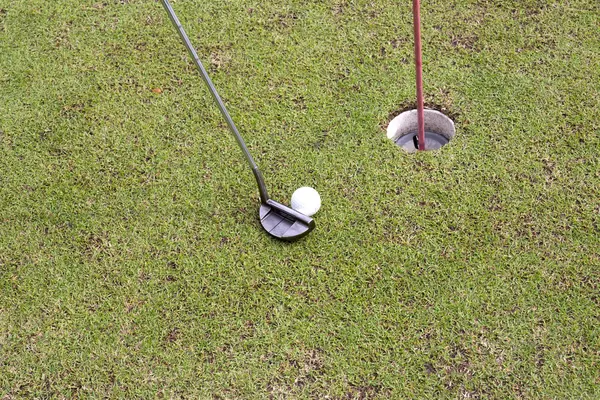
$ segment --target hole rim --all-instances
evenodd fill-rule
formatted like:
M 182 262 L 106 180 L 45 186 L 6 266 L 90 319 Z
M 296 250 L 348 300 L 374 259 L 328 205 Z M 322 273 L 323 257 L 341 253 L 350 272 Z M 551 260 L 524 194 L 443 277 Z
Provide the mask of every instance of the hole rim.
M 444 147 L 452 141 L 456 135 L 456 130 L 454 120 L 443 112 L 434 109 L 426 108 L 424 111 L 424 120 L 425 124 L 426 138 L 442 144 L 438 147 L 426 147 L 425 151 L 433 151 L 438 150 Z M 399 114 L 391 120 L 386 129 L 387 138 L 391 140 L 398 146 L 410 153 L 418 151 L 413 144 L 411 147 L 412 140 L 404 141 L 401 140 L 407 136 L 415 135 L 418 128 L 417 109 L 410 109 Z M 447 141 L 444 143 L 440 143 L 444 140 L 439 140 L 435 136 L 440 136 Z M 408 143 L 406 146 L 401 145 Z

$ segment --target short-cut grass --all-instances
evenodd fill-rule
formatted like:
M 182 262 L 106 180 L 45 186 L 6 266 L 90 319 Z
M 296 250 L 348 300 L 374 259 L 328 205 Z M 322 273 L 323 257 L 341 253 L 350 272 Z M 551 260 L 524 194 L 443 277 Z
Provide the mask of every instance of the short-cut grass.
M 600 4 L 589 0 L 430 0 L 422 3 L 425 94 L 427 105 L 454 116 L 458 136 L 440 151 L 408 155 L 386 138 L 384 128 L 392 115 L 415 104 L 411 3 L 388 0 L 171 1 L 265 176 L 273 199 L 286 203 L 297 186 L 315 186 L 324 200 L 315 231 L 295 245 L 273 241 L 257 222 L 258 194 L 251 173 L 159 2 L 147 0 L 0 0 L 0 399 L 43 398 L 385 399 L 402 398 L 521 399 L 600 399 L 600 34 Z

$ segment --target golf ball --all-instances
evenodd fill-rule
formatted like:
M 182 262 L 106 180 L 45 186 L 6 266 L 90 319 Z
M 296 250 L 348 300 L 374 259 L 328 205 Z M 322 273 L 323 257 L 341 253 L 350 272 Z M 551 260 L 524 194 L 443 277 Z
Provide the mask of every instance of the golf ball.
M 310 187 L 301 187 L 294 192 L 291 199 L 291 208 L 307 216 L 311 216 L 315 214 L 321 207 L 321 199 L 319 193 L 314 189 Z

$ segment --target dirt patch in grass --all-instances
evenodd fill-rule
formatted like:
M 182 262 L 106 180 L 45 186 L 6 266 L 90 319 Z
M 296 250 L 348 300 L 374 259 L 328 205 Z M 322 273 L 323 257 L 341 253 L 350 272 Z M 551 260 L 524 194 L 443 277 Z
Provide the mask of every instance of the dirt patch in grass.
M 100 260 L 111 252 L 112 245 L 108 238 L 108 234 L 104 232 L 94 234 L 89 234 L 85 240 L 83 246 L 82 252 L 85 259 L 92 261 L 93 260 Z
M 7 10 L 3 8 L 0 8 L 0 32 L 4 32 L 5 30 L 5 21 L 7 13 Z
M 166 344 L 171 344 L 177 341 L 180 337 L 180 330 L 176 327 L 175 327 L 167 334 L 164 340 Z
M 271 380 L 267 386 L 267 390 L 271 398 L 275 399 L 284 398 L 300 393 L 306 387 L 316 382 L 317 378 L 325 373 L 324 358 L 324 352 L 320 349 L 312 349 L 306 351 L 302 356 L 298 357 L 288 356 L 279 366 L 280 376 Z
M 381 386 L 371 385 L 362 385 L 358 386 L 351 386 L 344 396 L 339 399 L 342 400 L 368 400 L 378 398 L 389 398 L 388 396 L 390 395 L 389 390 L 384 390 Z

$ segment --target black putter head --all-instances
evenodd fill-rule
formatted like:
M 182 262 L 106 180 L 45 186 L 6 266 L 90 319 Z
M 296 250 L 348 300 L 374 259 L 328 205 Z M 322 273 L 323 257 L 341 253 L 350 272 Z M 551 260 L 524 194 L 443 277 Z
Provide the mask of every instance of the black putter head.
M 259 213 L 261 225 L 273 237 L 286 241 L 294 241 L 303 237 L 316 227 L 313 219 L 286 206 L 270 199 L 265 202 L 261 204 Z

